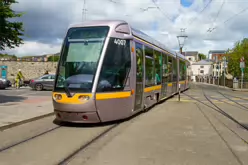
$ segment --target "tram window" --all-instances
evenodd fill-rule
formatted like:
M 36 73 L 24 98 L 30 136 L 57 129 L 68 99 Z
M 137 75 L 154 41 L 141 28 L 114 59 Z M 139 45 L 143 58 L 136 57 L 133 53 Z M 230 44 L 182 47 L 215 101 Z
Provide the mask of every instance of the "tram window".
M 146 76 L 145 86 L 147 87 L 155 85 L 155 81 L 153 80 L 155 80 L 154 76 L 155 78 L 154 69 L 154 62 L 153 53 L 153 49 L 150 48 L 145 46 L 145 70 L 146 74 L 145 78 Z
M 180 60 L 180 63 L 179 68 L 180 74 L 179 79 L 180 81 L 185 80 L 185 79 L 186 74 L 185 76 L 186 72 L 185 68 L 186 70 L 185 66 L 185 62 Z
M 124 89 L 127 79 L 127 77 L 130 71 L 131 67 L 131 60 L 130 45 L 130 41 L 128 40 L 123 40 L 114 38 L 110 38 L 109 42 L 104 59 L 99 79 L 98 83 L 97 92 L 98 92 L 119 91 Z
M 136 81 L 139 82 L 143 82 L 144 64 L 143 66 L 143 45 L 139 43 L 135 43 L 136 47 L 136 62 L 137 60 L 136 67 Z
M 161 52 L 154 50 L 155 68 L 154 66 L 155 78 L 154 76 L 155 81 L 155 85 L 157 85 L 161 84 L 162 67 L 162 59 Z
M 162 54 L 162 59 L 163 63 L 162 70 L 162 76 L 163 82 L 168 82 L 168 70 L 167 59 L 167 55 L 163 53 Z
M 176 82 L 177 80 L 177 61 L 174 57 L 173 60 L 173 80 L 171 81 Z
M 172 57 L 170 56 L 168 56 L 168 82 L 172 82 Z

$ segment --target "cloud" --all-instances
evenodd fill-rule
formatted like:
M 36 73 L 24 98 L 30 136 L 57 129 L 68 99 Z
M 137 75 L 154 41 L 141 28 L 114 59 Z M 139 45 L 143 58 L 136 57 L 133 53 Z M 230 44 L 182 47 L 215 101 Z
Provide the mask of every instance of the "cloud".
M 248 5 L 245 1 L 239 1 L 227 0 L 216 19 L 217 14 L 222 4 L 222 0 L 216 1 L 213 0 L 204 11 L 202 11 L 210 0 L 197 0 L 191 1 L 191 5 L 187 7 L 183 7 L 180 2 L 182 0 L 156 0 L 154 5 L 153 0 L 86 0 L 86 5 L 87 11 L 86 20 L 111 19 L 119 19 L 127 21 L 132 26 L 150 35 L 172 49 L 178 50 L 178 46 L 177 35 L 180 35 L 180 28 L 186 28 L 186 32 L 188 38 L 185 44 L 185 49 L 190 50 L 196 50 L 207 54 L 209 50 L 218 49 L 218 50 L 231 48 L 236 41 L 247 35 L 246 32 L 248 28 L 248 11 L 242 13 L 225 22 L 227 20 L 247 7 Z M 84 6 L 83 0 L 41 0 L 37 1 L 31 0 L 18 0 L 20 3 L 13 5 L 13 10 L 27 13 L 18 20 L 23 20 L 25 32 L 25 44 L 17 48 L 6 51 L 20 56 L 29 54 L 36 55 L 40 55 L 46 52 L 51 53 L 60 51 L 61 42 L 69 25 L 73 23 L 77 23 L 82 21 L 82 10 Z M 149 8 L 147 11 L 143 11 L 149 7 L 156 7 L 155 3 L 159 6 L 159 10 L 155 8 Z M 210 33 L 206 31 L 213 27 L 217 28 Z

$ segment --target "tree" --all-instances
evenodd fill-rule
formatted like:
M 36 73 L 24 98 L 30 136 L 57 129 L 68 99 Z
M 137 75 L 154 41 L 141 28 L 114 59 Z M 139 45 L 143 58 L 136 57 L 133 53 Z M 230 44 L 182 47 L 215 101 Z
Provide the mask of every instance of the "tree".
M 53 56 L 55 55 L 48 57 L 48 61 L 51 61 L 58 62 L 60 57 L 58 56 Z
M 206 55 L 205 55 L 201 53 L 199 53 L 198 56 L 199 56 L 199 60 L 202 60 L 207 58 Z
M 23 27 L 23 23 L 21 22 L 10 22 L 8 19 L 19 17 L 23 16 L 22 15 L 22 13 L 18 14 L 14 12 L 11 8 L 11 4 L 15 3 L 19 3 L 15 0 L 0 0 L 0 50 L 5 50 L 6 47 L 10 48 L 10 49 L 15 47 L 16 45 L 17 47 L 21 44 L 23 44 L 23 39 L 19 37 L 24 35 L 23 34 L 22 32 L 24 32 Z
M 244 57 L 246 62 L 248 59 L 248 38 L 244 38 L 243 40 L 236 42 L 233 49 L 231 49 L 227 55 L 228 57 L 228 69 L 229 73 L 233 75 L 235 77 L 239 77 L 240 79 L 241 75 L 240 62 L 241 57 Z M 247 66 L 244 70 L 244 74 L 245 78 L 248 78 L 248 73 Z

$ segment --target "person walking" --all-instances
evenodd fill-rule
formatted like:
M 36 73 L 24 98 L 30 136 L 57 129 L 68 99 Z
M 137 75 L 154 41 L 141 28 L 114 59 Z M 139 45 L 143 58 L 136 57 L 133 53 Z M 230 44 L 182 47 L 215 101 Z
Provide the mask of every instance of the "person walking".
M 17 74 L 16 77 L 15 82 L 16 80 L 16 89 L 19 89 L 20 87 L 21 80 L 25 78 L 24 77 L 21 71 L 21 69 L 19 69 Z

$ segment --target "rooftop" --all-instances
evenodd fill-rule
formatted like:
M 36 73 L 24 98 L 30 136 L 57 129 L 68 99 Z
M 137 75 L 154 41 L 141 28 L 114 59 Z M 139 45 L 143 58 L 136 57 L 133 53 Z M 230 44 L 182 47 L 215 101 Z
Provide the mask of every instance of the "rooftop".
M 197 56 L 198 54 L 198 52 L 196 51 L 185 51 L 187 52 L 182 52 L 183 55 L 188 56 Z
M 197 62 L 196 62 L 191 65 L 211 65 L 213 62 L 210 60 L 202 60 Z
M 226 50 L 211 50 L 210 49 L 209 54 L 222 54 L 226 53 Z

